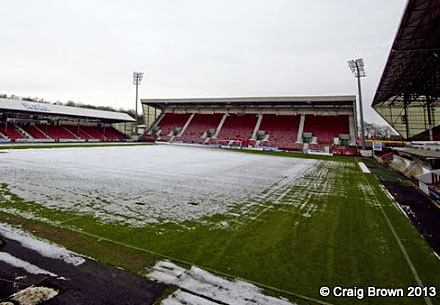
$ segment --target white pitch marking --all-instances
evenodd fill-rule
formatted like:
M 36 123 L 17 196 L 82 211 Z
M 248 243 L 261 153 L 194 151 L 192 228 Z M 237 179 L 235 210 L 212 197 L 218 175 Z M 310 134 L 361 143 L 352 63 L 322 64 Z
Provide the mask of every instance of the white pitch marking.
M 402 254 L 406 260 L 407 264 L 412 272 L 415 279 L 415 280 L 420 287 L 425 287 L 416 269 L 409 256 L 396 231 L 384 209 L 382 205 L 379 204 L 380 209 L 398 245 L 400 249 Z M 373 192 L 376 202 L 380 202 L 377 198 L 375 188 L 371 185 L 366 176 L 364 171 L 364 177 L 367 182 L 368 185 L 372 188 Z M 425 296 L 424 298 L 427 305 L 434 305 L 429 297 Z M 361 163 L 360 161 L 359 164 Z
M 363 173 L 371 173 L 367 166 L 362 162 L 358 162 L 358 164 L 361 169 Z

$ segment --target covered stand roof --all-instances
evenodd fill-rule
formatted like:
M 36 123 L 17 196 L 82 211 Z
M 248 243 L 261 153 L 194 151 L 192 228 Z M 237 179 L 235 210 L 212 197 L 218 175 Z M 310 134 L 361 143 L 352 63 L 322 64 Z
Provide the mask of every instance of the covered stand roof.
M 28 101 L 11 99 L 0 98 L 0 112 L 17 112 L 37 115 L 54 116 L 60 116 L 81 118 L 88 119 L 95 119 L 112 122 L 132 122 L 135 120 L 126 113 L 92 109 L 68 106 L 55 105 L 49 104 L 32 102 Z
M 286 96 L 284 97 L 248 97 L 214 98 L 200 98 L 158 99 L 141 99 L 142 103 L 156 108 L 160 108 L 172 106 L 176 107 L 181 106 L 196 106 L 206 107 L 219 106 L 224 107 L 229 105 L 234 106 L 249 106 L 253 105 L 257 106 L 266 105 L 284 105 L 288 106 L 303 105 L 328 105 L 332 104 L 339 105 L 353 105 L 356 98 L 355 96 Z
M 440 107 L 440 0 L 409 0 L 407 5 L 394 41 L 381 79 L 372 104 L 373 108 L 399 132 L 404 138 L 409 138 L 429 128 L 430 120 L 434 126 L 440 124 L 440 113 L 435 113 L 436 107 Z

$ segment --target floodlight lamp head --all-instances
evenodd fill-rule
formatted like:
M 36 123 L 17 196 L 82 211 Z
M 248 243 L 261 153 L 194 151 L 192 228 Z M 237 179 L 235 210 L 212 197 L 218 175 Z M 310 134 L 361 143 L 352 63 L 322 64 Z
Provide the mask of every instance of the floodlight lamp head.
M 356 65 L 354 60 L 352 60 L 348 61 L 348 63 L 349 67 L 354 74 L 357 70 Z
M 136 85 L 140 85 L 141 82 L 143 78 L 143 72 L 133 72 L 133 84 Z
M 365 77 L 366 75 L 364 68 L 364 62 L 362 58 L 358 58 L 360 59 L 352 60 L 348 61 L 349 66 L 352 72 L 353 74 L 354 72 L 355 77 Z

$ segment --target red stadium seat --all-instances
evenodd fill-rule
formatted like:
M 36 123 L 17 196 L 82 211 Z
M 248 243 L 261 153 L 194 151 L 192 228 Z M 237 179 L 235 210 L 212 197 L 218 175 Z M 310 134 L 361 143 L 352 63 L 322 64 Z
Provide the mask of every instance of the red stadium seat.
M 36 127 L 31 125 L 28 125 L 24 126 L 19 126 L 28 133 L 35 139 L 45 139 L 47 138 L 45 134 L 40 130 Z
M 216 129 L 220 121 L 224 114 L 195 114 L 195 115 L 186 129 L 183 135 L 178 139 L 187 143 L 203 143 L 204 140 L 202 138 L 203 134 L 210 129 Z
M 303 132 L 309 132 L 317 137 L 317 143 L 324 144 L 333 144 L 333 139 L 339 137 L 340 134 L 349 134 L 349 119 L 348 115 L 332 116 L 322 116 L 306 115 L 305 121 L 304 128 Z
M 92 139 L 93 137 L 84 131 L 83 132 L 82 126 L 66 125 L 65 128 L 66 128 L 71 132 L 73 133 L 78 137 L 85 140 Z
M 38 125 L 36 126 L 50 137 L 50 138 L 55 139 L 76 139 L 76 137 L 71 133 L 64 128 L 64 126 L 48 125 Z
M 160 138 L 161 140 L 166 139 L 164 140 L 169 140 L 170 138 L 168 135 L 176 128 L 182 128 L 190 117 L 190 114 L 180 114 L 166 113 L 159 123 L 158 126 L 161 131 L 160 134 Z
M 257 115 L 255 114 L 238 115 L 232 114 L 227 117 L 217 137 L 218 141 L 226 141 L 233 140 L 237 143 L 242 143 L 242 145 L 246 145 L 243 143 L 251 138 L 251 137 L 257 121 Z
M 300 120 L 300 116 L 284 115 L 280 115 L 264 114 L 259 130 L 264 131 L 269 135 L 268 141 L 263 141 L 259 146 L 277 147 L 284 150 L 302 150 L 302 144 L 295 144 L 297 137 L 299 124 Z
M 0 124 L 0 132 L 2 133 L 10 139 L 13 140 L 25 138 L 21 133 L 16 130 L 13 124 Z

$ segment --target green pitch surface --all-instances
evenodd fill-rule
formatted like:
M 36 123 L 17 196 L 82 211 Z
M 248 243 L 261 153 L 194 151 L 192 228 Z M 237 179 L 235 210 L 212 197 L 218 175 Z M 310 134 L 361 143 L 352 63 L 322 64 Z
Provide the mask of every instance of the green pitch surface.
M 392 298 L 349 298 L 321 297 L 318 292 L 321 286 L 400 288 L 423 285 L 440 287 L 440 261 L 408 220 L 384 192 L 373 175 L 361 171 L 355 158 L 334 159 L 324 158 L 314 162 L 310 169 L 291 179 L 281 179 L 223 213 L 219 213 L 193 220 L 174 222 L 161 221 L 154 223 L 133 226 L 126 223 L 105 221 L 96 216 L 47 205 L 42 201 L 22 198 L 13 192 L 8 184 L 2 184 L 0 191 L 0 209 L 2 221 L 22 225 L 36 234 L 53 240 L 73 250 L 128 269 L 135 272 L 143 273 L 159 259 L 167 258 L 181 264 L 195 265 L 216 272 L 221 275 L 241 278 L 259 285 L 275 295 L 282 295 L 299 304 L 319 304 L 312 299 L 334 304 L 440 304 L 440 297 Z M 263 156 L 267 158 L 289 158 L 285 156 Z M 231 152 L 231 157 L 244 154 Z

